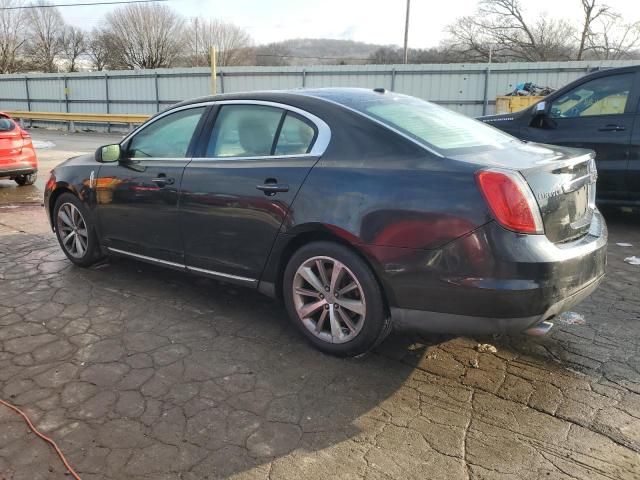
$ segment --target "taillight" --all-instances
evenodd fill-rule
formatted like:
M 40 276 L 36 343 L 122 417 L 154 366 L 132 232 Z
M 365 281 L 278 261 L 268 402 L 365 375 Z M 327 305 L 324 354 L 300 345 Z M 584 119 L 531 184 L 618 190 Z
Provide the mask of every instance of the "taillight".
M 504 227 L 515 232 L 533 234 L 543 234 L 544 230 L 539 208 L 531 190 L 528 185 L 518 173 L 510 171 L 497 169 L 489 169 L 476 172 L 476 179 L 479 187 L 495 219 Z

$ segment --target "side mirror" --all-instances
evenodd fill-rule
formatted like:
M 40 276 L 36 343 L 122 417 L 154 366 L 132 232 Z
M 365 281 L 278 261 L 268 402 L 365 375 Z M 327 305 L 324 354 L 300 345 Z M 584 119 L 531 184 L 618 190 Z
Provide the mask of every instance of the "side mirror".
M 121 149 L 119 144 L 114 144 L 110 145 L 103 146 L 97 149 L 95 153 L 95 158 L 97 162 L 104 163 L 108 163 L 117 162 L 121 157 Z
M 545 114 L 546 112 L 546 102 L 544 101 L 540 101 L 535 105 L 534 114 L 535 115 Z

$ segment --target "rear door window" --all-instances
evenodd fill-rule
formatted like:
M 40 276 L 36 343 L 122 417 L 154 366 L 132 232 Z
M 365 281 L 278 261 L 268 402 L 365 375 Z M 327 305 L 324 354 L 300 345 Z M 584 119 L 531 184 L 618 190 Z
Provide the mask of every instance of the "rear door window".
M 285 112 L 281 109 L 262 105 L 243 105 L 221 105 L 207 148 L 206 157 L 255 157 L 270 156 L 274 147 L 274 141 Z

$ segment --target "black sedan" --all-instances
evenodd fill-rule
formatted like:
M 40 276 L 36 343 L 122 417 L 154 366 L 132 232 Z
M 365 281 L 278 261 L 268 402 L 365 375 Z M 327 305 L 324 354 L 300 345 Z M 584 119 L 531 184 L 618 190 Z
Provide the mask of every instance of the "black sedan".
M 461 334 L 508 332 L 546 333 L 551 324 L 548 320 L 585 298 L 603 278 L 606 260 L 607 229 L 594 201 L 596 173 L 592 151 L 525 143 L 484 124 L 424 101 L 378 89 L 320 89 L 223 95 L 187 101 L 155 116 L 118 144 L 101 147 L 95 154 L 72 158 L 53 170 L 43 199 L 54 231 L 67 257 L 77 265 L 88 266 L 107 255 L 119 255 L 251 287 L 283 300 L 291 319 L 317 348 L 336 355 L 361 355 L 382 340 L 392 327 Z

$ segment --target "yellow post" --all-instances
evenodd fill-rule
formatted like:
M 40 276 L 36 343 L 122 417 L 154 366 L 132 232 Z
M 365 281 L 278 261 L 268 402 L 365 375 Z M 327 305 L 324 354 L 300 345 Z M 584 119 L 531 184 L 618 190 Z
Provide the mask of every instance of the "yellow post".
M 211 47 L 210 53 L 211 69 L 211 86 L 213 96 L 217 93 L 217 81 L 216 76 L 217 78 L 216 61 L 216 51 L 215 47 Z

